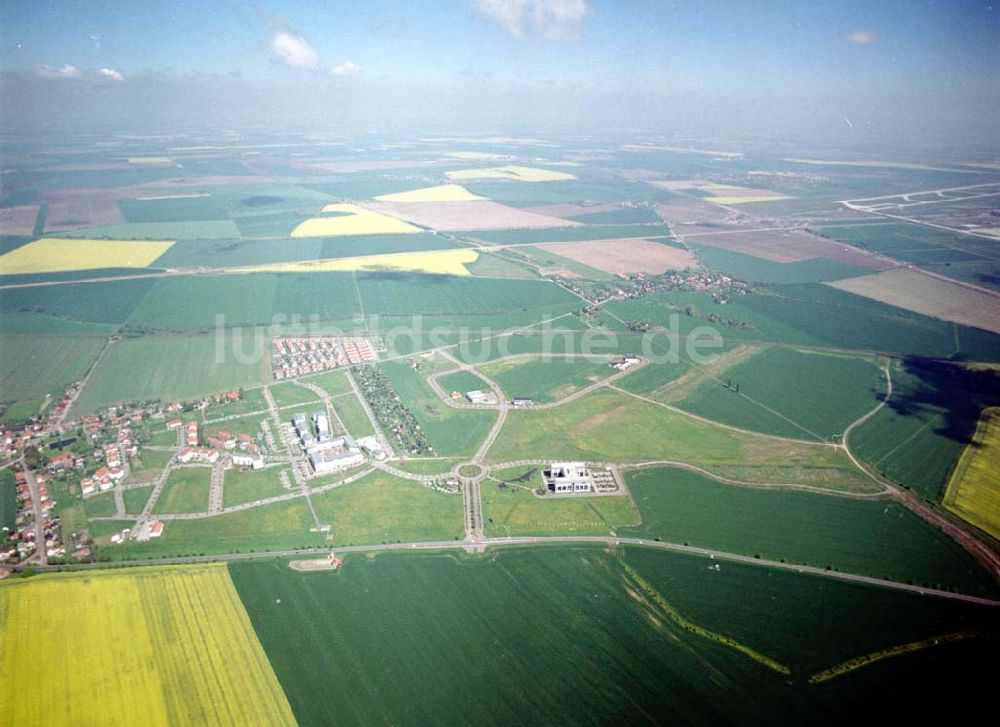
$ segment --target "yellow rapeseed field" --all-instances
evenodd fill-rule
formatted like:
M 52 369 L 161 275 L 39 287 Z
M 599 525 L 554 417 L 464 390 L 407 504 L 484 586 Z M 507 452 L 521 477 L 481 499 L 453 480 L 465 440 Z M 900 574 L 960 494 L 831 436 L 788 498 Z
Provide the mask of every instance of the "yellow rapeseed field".
M 255 634 L 224 565 L 139 568 L 120 571 L 50 574 L 0 584 L 0 712 L 6 724 L 107 725 L 254 724 L 295 725 L 291 708 Z
M 150 265 L 173 245 L 174 241 L 140 241 L 42 238 L 0 256 L 0 274 L 17 274 L 55 272 L 104 268 L 143 268 Z
M 413 190 L 405 192 L 382 195 L 374 198 L 381 201 L 398 202 L 444 202 L 467 201 L 479 201 L 487 198 L 473 194 L 459 184 L 446 184 Z
M 421 229 L 389 216 L 374 212 L 352 204 L 331 204 L 323 208 L 323 213 L 345 213 L 335 216 L 310 218 L 296 227 L 291 234 L 293 238 L 402 233 L 418 233 Z
M 568 173 L 539 168 L 510 165 L 499 167 L 461 170 L 446 172 L 447 177 L 454 180 L 485 179 L 506 179 L 530 182 L 561 181 L 577 179 L 574 175 Z
M 479 253 L 471 249 L 457 249 L 437 251 L 389 254 L 321 260 L 268 264 L 230 269 L 226 272 L 240 273 L 261 272 L 318 272 L 341 271 L 347 272 L 370 271 L 412 272 L 464 276 L 471 275 L 465 265 L 475 262 L 478 258 Z
M 992 407 L 982 413 L 973 441 L 966 447 L 950 479 L 944 498 L 944 506 L 967 521 L 989 533 L 996 538 L 1000 538 L 1000 480 L 996 477 L 1000 469 L 1000 408 Z

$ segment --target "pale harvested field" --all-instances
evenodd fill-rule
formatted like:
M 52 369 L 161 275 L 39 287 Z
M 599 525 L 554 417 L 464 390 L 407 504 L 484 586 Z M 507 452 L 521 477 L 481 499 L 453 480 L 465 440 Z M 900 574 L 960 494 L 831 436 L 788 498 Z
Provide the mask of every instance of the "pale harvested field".
M 669 191 L 695 189 L 706 184 L 703 180 L 660 180 L 658 181 L 650 181 L 649 183 L 654 186 Z
M 448 152 L 446 156 L 457 159 L 465 160 L 484 161 L 505 161 L 513 158 L 508 155 L 494 153 L 473 151 L 459 151 L 457 152 Z
M 337 212 L 346 214 L 329 217 L 315 217 L 307 220 L 296 227 L 290 234 L 293 238 L 380 234 L 399 234 L 420 232 L 419 228 L 397 219 L 351 204 L 332 204 L 322 208 L 324 213 Z
M 696 198 L 680 198 L 656 205 L 657 212 L 663 220 L 669 223 L 702 222 L 713 222 L 725 220 L 733 216 L 733 213 L 725 209 Z
M 564 217 L 614 211 L 620 208 L 619 203 L 608 203 L 588 206 L 575 204 L 565 204 L 545 205 L 533 207 L 523 208 L 524 211 L 556 217 Z
M 146 268 L 174 244 L 170 241 L 141 241 L 64 239 L 54 238 L 42 238 L 0 256 L 0 274 L 22 274 L 110 268 Z
M 85 201 L 50 203 L 45 222 L 45 232 L 57 232 L 70 230 L 78 228 L 120 223 L 124 221 L 122 214 L 114 200 Z
M 507 179 L 517 181 L 534 182 L 557 181 L 563 181 L 576 179 L 575 175 L 567 173 L 539 168 L 513 165 L 508 165 L 500 167 L 460 170 L 445 172 L 448 179 L 456 180 L 485 179 Z
M 446 184 L 431 187 L 427 187 L 404 192 L 382 195 L 375 197 L 376 200 L 388 202 L 456 202 L 485 200 L 486 198 L 473 194 L 459 184 Z
M 127 160 L 129 164 L 169 164 L 173 162 L 169 157 L 163 156 L 140 156 L 136 157 L 129 157 Z
M 638 272 L 658 274 L 670 270 L 681 270 L 698 265 L 698 259 L 689 251 L 656 243 L 645 239 L 611 239 L 593 241 L 543 244 L 536 247 L 602 271 L 612 273 L 623 273 Z
M 967 287 L 955 282 L 936 277 L 915 269 L 895 269 L 876 274 L 843 280 L 826 284 L 855 294 L 936 318 L 976 327 L 1000 334 L 1000 296 Z
M 32 234 L 40 205 L 25 205 L 0 209 L 0 234 L 5 235 L 28 236 Z
M 365 206 L 375 212 L 405 220 L 421 226 L 440 231 L 477 230 L 488 230 L 580 226 L 581 223 L 533 213 L 487 200 L 480 201 L 446 202 L 366 202 Z
M 674 230 L 677 235 L 691 244 L 711 246 L 745 254 L 779 263 L 789 263 L 820 258 L 842 262 L 874 270 L 885 270 L 893 267 L 893 263 L 869 253 L 834 242 L 803 231 L 793 231 L 786 233 L 780 231 L 724 230 L 687 234 L 680 230 Z
M 708 199 L 714 203 L 724 205 L 734 205 L 765 202 L 777 201 L 791 198 L 789 196 L 776 193 L 755 195 L 749 194 L 745 195 L 737 194 L 733 196 L 714 196 Z
M 103 171 L 127 169 L 131 166 L 125 162 L 121 162 L 119 163 L 94 163 L 62 164 L 49 166 L 40 168 L 39 171 L 48 172 L 64 172 L 87 171 Z
M 272 272 L 328 272 L 332 271 L 347 272 L 409 272 L 463 276 L 471 275 L 465 265 L 473 263 L 478 259 L 479 253 L 473 249 L 463 248 L 459 249 L 425 252 L 403 253 L 284 263 L 278 263 L 227 269 L 231 273 Z
M 359 161 L 325 162 L 313 162 L 308 164 L 309 168 L 321 171 L 335 173 L 346 173 L 364 171 L 374 171 L 407 168 L 417 168 L 438 166 L 442 162 L 410 159 L 401 160 L 381 160 Z

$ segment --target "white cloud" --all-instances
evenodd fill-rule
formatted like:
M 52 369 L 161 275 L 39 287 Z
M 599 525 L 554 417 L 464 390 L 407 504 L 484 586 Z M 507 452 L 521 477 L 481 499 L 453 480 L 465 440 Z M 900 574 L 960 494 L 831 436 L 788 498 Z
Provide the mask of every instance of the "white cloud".
M 331 71 L 332 75 L 344 77 L 357 75 L 361 72 L 362 68 L 350 60 L 345 60 L 344 62 L 335 67 Z
M 125 81 L 124 77 L 122 73 L 116 70 L 108 68 L 101 68 L 99 71 L 99 75 L 104 78 L 115 81 Z
M 302 36 L 290 30 L 279 30 L 270 41 L 270 49 L 273 55 L 282 63 L 290 67 L 297 68 L 316 69 L 319 65 L 319 58 L 318 54 L 308 41 Z
M 856 45 L 869 45 L 878 43 L 880 39 L 877 32 L 868 30 L 855 30 L 843 36 L 843 40 Z
M 498 24 L 514 37 L 523 37 L 528 30 L 546 37 L 555 39 L 573 37 L 579 32 L 582 22 L 592 12 L 586 0 L 475 0 L 476 8 L 481 15 Z
M 41 66 L 38 70 L 39 75 L 45 78 L 56 79 L 77 79 L 82 77 L 82 73 L 77 67 L 70 65 L 59 67 Z

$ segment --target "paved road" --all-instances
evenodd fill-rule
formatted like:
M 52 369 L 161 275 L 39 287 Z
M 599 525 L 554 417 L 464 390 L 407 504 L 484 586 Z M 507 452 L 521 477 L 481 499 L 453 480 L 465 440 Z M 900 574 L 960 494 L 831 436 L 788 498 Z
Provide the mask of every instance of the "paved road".
M 474 544 L 480 548 L 523 546 L 541 546 L 559 543 L 613 546 L 621 545 L 650 548 L 703 557 L 724 562 L 735 562 L 750 566 L 770 568 L 938 598 L 995 607 L 1000 606 L 999 600 L 910 585 L 866 576 L 786 563 L 710 549 L 700 548 L 681 544 L 644 539 L 596 536 L 552 536 L 548 537 L 517 537 L 482 539 Z M 89 570 L 113 567 L 172 564 L 190 564 L 211 562 L 300 557 L 308 555 L 327 555 L 330 548 L 312 548 L 299 550 L 281 550 L 264 552 L 138 560 L 125 563 L 97 563 L 39 567 L 38 570 Z M 469 549 L 470 543 L 455 540 L 352 546 L 335 548 L 337 554 L 393 551 L 415 551 Z
M 32 503 L 35 535 L 35 553 L 27 560 L 35 560 L 44 567 L 47 563 L 47 551 L 44 533 L 44 512 L 37 482 L 31 470 L 25 467 L 24 471 Z

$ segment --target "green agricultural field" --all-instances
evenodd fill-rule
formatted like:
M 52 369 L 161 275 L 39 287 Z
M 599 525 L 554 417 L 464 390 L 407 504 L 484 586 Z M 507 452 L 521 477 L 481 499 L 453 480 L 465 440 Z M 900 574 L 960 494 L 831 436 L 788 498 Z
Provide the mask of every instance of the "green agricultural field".
M 485 381 L 469 371 L 458 371 L 454 373 L 439 376 L 437 380 L 438 384 L 448 393 L 455 392 L 459 392 L 463 393 L 475 390 L 487 390 L 488 386 Z
M 164 488 L 159 499 L 153 508 L 154 514 L 206 512 L 208 508 L 211 473 L 211 468 L 205 466 L 175 467 L 169 474 Z
M 789 666 L 800 684 L 804 676 L 864 654 L 957 631 L 995 633 L 996 625 L 989 608 L 816 577 L 734 563 L 715 563 L 703 558 L 666 554 L 643 548 L 627 548 L 625 558 L 673 607 L 705 628 L 731 636 Z M 862 669 L 849 676 L 827 683 L 835 689 L 839 681 L 848 692 L 860 680 L 882 681 L 893 672 L 894 662 L 900 666 L 911 660 L 931 671 L 938 656 L 931 650 Z M 993 639 L 979 641 L 988 646 Z M 827 687 L 811 686 L 814 691 Z
M 719 422 L 762 433 L 801 439 L 830 440 L 840 436 L 849 424 L 873 409 L 885 392 L 884 376 L 871 360 L 802 352 L 785 348 L 770 348 L 708 379 L 677 405 L 684 410 Z
M 374 544 L 386 542 L 457 540 L 463 535 L 462 497 L 455 495 L 442 494 L 408 480 L 404 480 L 381 472 L 374 472 L 356 482 L 342 486 L 311 498 L 320 521 L 331 526 L 331 536 L 334 545 Z
M 624 207 L 610 211 L 586 213 L 564 218 L 578 221 L 590 225 L 606 224 L 610 225 L 631 224 L 639 223 L 644 224 L 654 224 L 662 221 L 654 209 L 650 207 Z
M 18 334 L 5 335 L 0 350 L 0 402 L 26 401 L 34 403 L 36 412 L 38 402 L 47 395 L 61 396 L 66 386 L 75 381 L 82 379 L 107 342 L 107 338 Z
M 157 281 L 150 279 L 135 279 L 103 282 L 99 284 L 75 283 L 36 287 L 0 289 L 0 322 L 12 316 L 22 332 L 48 333 L 50 329 L 46 324 L 59 327 L 51 332 L 57 333 L 72 322 L 107 324 L 122 324 Z M 24 329 L 24 316 L 34 313 L 47 314 L 33 320 L 38 326 L 32 329 Z M 73 333 L 80 328 L 75 327 L 65 332 Z M 108 331 L 107 327 L 101 327 L 98 331 Z
M 613 357 L 606 356 L 568 358 L 547 358 L 521 357 L 493 362 L 481 367 L 482 372 L 495 379 L 511 400 L 516 397 L 528 397 L 541 404 L 561 399 L 591 384 L 617 373 L 608 366 Z
M 297 573 L 282 562 L 232 563 L 229 571 L 300 725 L 420 722 L 464 723 L 472 713 L 481 724 L 540 723 L 772 723 L 779 703 L 782 722 L 805 723 L 841 719 L 861 708 L 875 689 L 912 690 L 914 669 L 896 672 L 891 661 L 819 687 L 806 684 L 808 675 L 843 658 L 848 643 L 868 650 L 935 635 L 948 620 L 968 629 L 986 627 L 989 614 L 955 606 L 940 610 L 918 598 L 748 567 L 709 574 L 707 559 L 624 550 L 624 560 L 596 548 L 559 548 L 503 551 L 474 561 L 446 554 L 406 554 L 374 557 L 349 556 L 339 573 Z M 961 666 L 961 651 L 946 659 L 913 655 L 899 661 L 933 666 L 932 673 L 951 684 L 976 672 L 971 665 Z M 849 621 L 838 619 L 837 604 L 863 615 L 866 604 L 878 612 L 877 629 L 865 627 L 856 641 L 850 637 Z M 792 676 L 770 669 L 730 644 L 766 651 L 763 657 L 779 657 Z M 631 567 L 673 612 L 655 602 L 625 569 Z M 737 623 L 718 622 L 720 608 L 738 602 Z M 585 689 L 552 689 L 553 673 L 565 683 L 587 684 Z M 793 619 L 777 623 L 786 608 L 795 612 Z M 741 601 L 743 590 L 754 591 L 754 597 Z M 931 673 L 916 683 L 931 686 Z M 768 632 L 754 632 L 764 622 Z
M 819 494 L 734 487 L 685 470 L 662 468 L 627 472 L 626 479 L 643 518 L 641 527 L 620 529 L 619 534 L 650 538 L 836 570 L 983 595 L 996 595 L 997 589 L 987 572 L 952 539 L 898 504 L 887 500 L 863 501 Z
M 240 230 L 232 220 L 225 219 L 206 220 L 134 223 L 122 223 L 76 229 L 67 232 L 55 233 L 53 237 L 93 239 L 108 238 L 106 239 L 145 240 L 221 239 L 237 239 L 241 237 Z
M 616 391 L 598 390 L 565 405 L 549 410 L 518 410 L 510 412 L 507 422 L 487 456 L 490 462 L 510 462 L 528 458 L 557 459 L 612 462 L 679 460 L 726 472 L 739 467 L 739 476 L 759 481 L 797 481 L 850 490 L 870 490 L 873 484 L 861 478 L 843 453 L 826 446 L 777 440 L 732 431 L 706 424 L 652 403 L 638 400 Z
M 341 420 L 348 433 L 355 438 L 367 436 L 374 434 L 374 428 L 361 403 L 355 395 L 339 396 L 331 401 L 334 410 Z
M 593 240 L 662 237 L 673 238 L 669 226 L 661 224 L 618 224 L 616 225 L 595 225 L 575 227 L 459 232 L 454 234 L 488 243 L 514 245 Z
M 540 470 L 536 468 L 522 467 L 491 473 L 492 479 L 481 484 L 484 525 L 488 537 L 536 535 L 612 535 L 623 526 L 639 525 L 639 512 L 628 495 L 618 496 L 560 496 L 549 494 L 539 497 L 531 491 L 543 486 Z
M 968 369 L 912 359 L 904 362 L 894 362 L 892 369 L 893 393 L 888 405 L 851 434 L 850 445 L 856 455 L 890 477 L 935 502 L 940 499 L 949 474 L 965 446 L 971 441 L 982 409 L 1000 400 L 1000 375 L 989 369 Z
M 207 518 L 173 521 L 168 522 L 161 537 L 146 543 L 131 542 L 120 545 L 109 545 L 109 537 L 116 529 L 108 529 L 104 537 L 97 539 L 97 556 L 99 560 L 115 561 L 203 554 L 212 554 L 319 547 L 324 546 L 324 534 L 309 531 L 315 525 L 305 500 L 297 498 L 290 501 Z M 202 511 L 207 507 L 207 492 Z
M 157 335 L 123 340 L 114 344 L 93 372 L 78 401 L 79 411 L 93 410 L 108 404 L 138 400 L 161 399 L 165 401 L 182 400 L 209 394 L 220 393 L 265 381 L 269 377 L 266 358 L 256 355 L 249 346 L 253 341 L 241 340 L 231 335 L 217 340 L 212 336 L 177 336 Z M 233 350 L 242 350 L 242 356 L 237 357 Z M 220 358 L 218 349 L 220 343 L 224 349 Z
M 436 396 L 419 372 L 413 370 L 405 362 L 389 361 L 380 365 L 405 404 L 409 408 L 433 447 L 435 454 L 442 456 L 472 455 L 486 436 L 496 417 L 494 412 L 483 410 L 464 411 L 448 407 Z
M 902 223 L 883 224 L 825 225 L 817 230 L 824 236 L 888 255 L 894 258 L 921 265 L 931 263 L 975 261 L 996 263 L 994 248 L 988 240 L 918 225 Z
M 266 469 L 251 471 L 241 471 L 235 468 L 227 470 L 224 477 L 223 506 L 230 507 L 290 492 L 282 484 L 280 476 L 281 471 L 289 473 L 288 467 L 270 467 Z M 295 482 L 289 476 L 288 481 Z
M 398 315 L 402 316 L 445 314 L 468 316 L 531 310 L 539 312 L 537 319 L 577 309 L 581 303 L 578 297 L 547 281 L 491 279 L 434 275 L 414 275 L 369 273 L 357 275 L 357 285 L 365 314 Z
M 475 263 L 465 265 L 467 270 L 474 276 L 511 278 L 538 278 L 537 273 L 529 268 L 514 261 L 496 254 L 481 252 Z
M 114 493 L 108 492 L 89 497 L 83 501 L 84 510 L 87 518 L 111 516 L 116 514 L 116 508 L 114 498 Z
M 258 414 L 249 415 L 249 416 L 206 423 L 201 426 L 201 434 L 206 437 L 218 434 L 221 431 L 225 431 L 231 434 L 238 435 L 242 433 L 249 434 L 255 438 L 261 430 L 261 422 L 269 418 L 267 414 Z
M 156 261 L 156 267 L 175 268 L 208 267 L 230 268 L 271 263 L 292 262 L 320 258 L 321 241 L 317 239 L 256 239 L 262 235 L 254 235 L 255 239 L 237 239 L 207 240 L 195 239 L 178 241 Z M 284 234 L 274 230 L 265 230 L 275 235 Z M 246 232 L 243 222 L 239 221 L 241 231 Z M 292 227 L 303 220 L 297 219 Z
M 230 275 L 213 277 L 201 276 L 165 278 L 157 281 L 153 288 L 136 307 L 127 320 L 130 327 L 176 330 L 214 330 L 221 324 L 227 327 L 270 324 L 272 314 L 272 303 L 279 280 L 273 275 Z
M 130 489 L 123 491 L 123 498 L 126 512 L 135 515 L 139 514 L 143 510 L 152 492 L 153 486 Z
M 319 396 L 312 390 L 298 385 L 292 382 L 271 383 L 269 387 L 271 394 L 279 408 L 290 406 L 301 405 L 319 402 Z
M 226 219 L 230 212 L 224 200 L 212 195 L 199 196 L 163 195 L 163 199 L 142 199 L 120 200 L 118 206 L 127 223 L 173 223 L 179 221 L 205 221 Z
M 773 283 L 798 284 L 831 281 L 874 273 L 875 271 L 841 262 L 820 258 L 788 263 L 781 263 L 706 245 L 692 244 L 691 248 L 706 267 L 710 270 L 731 275 L 740 280 L 753 283 Z

